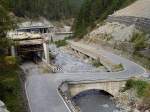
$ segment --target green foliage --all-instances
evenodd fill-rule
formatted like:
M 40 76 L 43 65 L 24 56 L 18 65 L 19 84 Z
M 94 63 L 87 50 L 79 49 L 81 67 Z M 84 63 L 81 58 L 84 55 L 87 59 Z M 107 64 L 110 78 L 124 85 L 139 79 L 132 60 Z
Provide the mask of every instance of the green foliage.
M 107 18 L 107 16 L 111 14 L 115 11 L 128 5 L 134 2 L 136 0 L 84 0 L 79 13 L 75 21 L 74 26 L 75 33 L 75 37 L 82 38 L 84 34 L 85 35 L 88 31 L 88 29 L 90 29 L 94 27 L 95 27 L 96 21 L 99 21 L 100 22 Z
M 11 56 L 6 56 L 5 59 L 5 63 L 8 65 L 16 65 L 17 63 L 17 61 L 15 57 Z
M 120 71 L 124 70 L 124 68 L 122 64 L 121 63 L 119 64 L 114 65 L 114 69 L 118 71 Z
M 138 96 L 144 96 L 145 94 L 146 89 L 148 85 L 148 83 L 144 81 L 139 80 L 135 82 L 135 87 L 137 91 Z
M 149 87 L 149 83 L 145 81 L 141 80 L 135 80 L 131 79 L 127 81 L 125 86 L 124 91 L 128 90 L 132 88 L 136 90 L 138 97 L 142 97 L 145 96 L 147 88 Z
M 5 103 L 7 107 L 10 112 L 26 112 L 24 111 L 25 109 L 24 110 L 23 100 L 21 94 L 20 95 L 21 89 L 20 82 L 17 72 L 16 73 L 17 67 L 10 68 L 5 66 L 5 70 L 1 71 L 0 69 L 0 99 Z
M 67 44 L 66 39 L 62 39 L 64 40 L 59 40 L 55 42 L 56 46 L 59 47 L 66 46 Z
M 144 103 L 147 105 L 150 105 L 150 85 L 149 85 L 146 90 L 144 99 Z
M 133 55 L 133 59 L 136 60 L 138 60 L 142 65 L 142 66 L 148 70 L 150 70 L 150 59 L 148 59 L 142 56 L 137 54 L 138 53 L 134 53 Z
M 82 0 L 6 0 L 9 1 L 10 6 L 13 11 L 14 12 L 16 16 L 23 17 L 36 18 L 40 16 L 43 16 L 47 18 L 48 19 L 62 19 L 74 16 L 79 10 L 82 2 Z
M 93 60 L 92 63 L 93 66 L 98 67 L 103 66 L 100 62 L 99 60 Z
M 8 16 L 8 12 L 5 8 L 4 6 L 3 8 L 3 6 L 0 1 L 0 38 L 4 38 L 6 35 L 7 31 L 11 29 L 13 24 L 12 23 L 12 22 L 9 15 Z
M 131 79 L 127 81 L 126 84 L 126 85 L 123 91 L 125 91 L 131 89 L 135 90 L 136 94 L 134 95 L 136 95 L 140 98 L 140 102 L 141 102 L 139 106 L 141 111 L 144 109 L 144 110 L 148 110 L 150 107 L 150 82 L 149 81 L 139 80 L 138 80 Z
M 135 80 L 131 79 L 127 81 L 124 89 L 127 90 L 133 88 L 134 82 L 134 81 Z
M 14 23 L 13 22 L 10 18 L 9 11 L 10 10 L 8 4 L 9 4 L 7 0 L 0 0 L 0 99 L 6 103 L 6 105 L 11 112 L 20 112 L 20 111 L 24 112 L 23 105 L 22 106 L 22 101 L 23 101 L 20 96 L 20 85 L 18 76 L 16 72 L 17 66 L 13 66 L 16 65 L 16 59 L 13 57 L 7 57 L 8 49 L 9 46 L 10 48 L 11 41 L 6 38 L 7 32 L 13 28 L 14 27 Z
M 135 49 L 136 51 L 140 50 L 144 48 L 146 48 L 147 44 L 146 43 L 147 39 L 145 34 L 143 33 L 134 33 L 130 41 L 131 42 L 135 45 Z
M 4 56 L 6 52 L 8 47 L 9 47 L 10 43 L 10 41 L 6 38 L 7 32 L 13 28 L 14 28 L 14 24 L 12 20 L 10 18 L 8 8 L 7 6 L 8 2 L 4 0 L 0 0 L 0 58 L 3 54 Z

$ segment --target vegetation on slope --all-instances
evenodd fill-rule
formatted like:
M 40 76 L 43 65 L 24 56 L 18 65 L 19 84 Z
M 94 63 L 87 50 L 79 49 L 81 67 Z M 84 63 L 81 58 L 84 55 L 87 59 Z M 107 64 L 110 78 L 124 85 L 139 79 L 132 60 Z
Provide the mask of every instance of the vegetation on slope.
M 134 89 L 135 89 L 138 97 L 145 97 L 146 94 L 147 96 L 147 91 L 150 85 L 147 81 L 141 80 L 137 80 L 129 79 L 126 84 L 124 90 L 128 90 L 133 88 Z
M 62 39 L 64 40 L 59 40 L 55 42 L 55 44 L 57 47 L 61 47 L 67 45 L 66 39 Z
M 150 110 L 150 84 L 149 82 L 142 79 L 129 79 L 126 83 L 125 87 L 123 91 L 125 91 L 129 90 L 133 92 L 134 90 L 135 92 L 135 96 L 138 98 L 136 99 L 132 99 L 132 104 L 133 104 L 135 103 L 136 107 L 136 109 L 137 107 L 140 112 L 145 112 L 146 110 Z M 132 95 L 130 94 L 129 94 L 130 96 Z M 135 100 L 135 102 L 133 101 Z
M 16 73 L 17 68 L 16 59 L 14 57 L 8 56 L 8 48 L 10 47 L 11 43 L 6 37 L 7 31 L 13 28 L 14 24 L 10 18 L 8 9 L 7 4 L 8 3 L 4 0 L 0 0 L 0 100 L 5 101 L 3 102 L 7 104 L 6 105 L 11 112 L 24 112 L 23 109 L 23 100 L 21 99 L 20 90 L 21 89 L 17 72 Z
M 101 62 L 98 60 L 93 60 L 92 63 L 93 66 L 99 68 L 97 67 L 103 66 Z
M 15 15 L 19 17 L 23 17 L 36 18 L 40 16 L 46 17 L 48 19 L 61 19 L 71 17 L 75 15 L 79 10 L 82 2 L 82 0 L 6 0 L 9 4 L 11 9 L 15 14 Z
M 13 66 L 9 65 L 10 66 L 2 65 L 5 66 L 5 70 L 4 68 L 2 72 L 0 69 L 0 100 L 1 100 L 5 103 L 7 107 L 10 112 L 25 112 L 25 109 L 22 95 L 21 94 L 21 86 L 19 77 L 17 72 L 18 70 L 17 66 Z
M 75 37 L 82 38 L 87 32 L 88 28 L 90 29 L 94 27 L 95 27 L 96 23 L 96 21 L 100 22 L 107 18 L 107 16 L 111 14 L 115 11 L 126 6 L 127 6 L 137 0 L 84 0 L 79 13 L 75 21 L 74 26 L 75 33 Z
M 138 32 L 140 33 L 133 33 L 133 35 L 130 41 L 130 42 L 134 44 L 136 52 L 137 51 L 143 49 L 147 47 L 148 47 L 147 40 L 148 42 L 148 38 L 146 38 L 146 34 L 142 33 Z

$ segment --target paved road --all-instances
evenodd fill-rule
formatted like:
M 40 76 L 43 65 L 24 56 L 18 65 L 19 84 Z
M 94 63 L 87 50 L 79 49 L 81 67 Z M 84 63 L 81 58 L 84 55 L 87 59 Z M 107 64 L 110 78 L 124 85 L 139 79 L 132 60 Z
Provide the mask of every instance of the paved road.
M 97 49 L 97 52 L 99 52 L 106 56 L 108 58 L 114 61 L 122 63 L 125 69 L 125 70 L 118 72 L 110 72 L 90 73 L 68 73 L 62 74 L 64 73 L 50 74 L 43 74 L 39 71 L 38 66 L 31 63 L 29 64 L 25 64 L 21 66 L 28 76 L 25 86 L 26 86 L 26 93 L 28 97 L 31 112 L 69 112 L 69 111 L 62 99 L 57 91 L 58 86 L 63 82 L 66 81 L 84 81 L 107 80 L 118 80 L 127 79 L 133 76 L 141 76 L 144 72 L 145 74 L 145 69 L 133 62 L 114 54 L 105 51 L 101 49 Z M 86 45 L 82 45 L 77 43 L 72 43 L 84 49 L 87 47 Z

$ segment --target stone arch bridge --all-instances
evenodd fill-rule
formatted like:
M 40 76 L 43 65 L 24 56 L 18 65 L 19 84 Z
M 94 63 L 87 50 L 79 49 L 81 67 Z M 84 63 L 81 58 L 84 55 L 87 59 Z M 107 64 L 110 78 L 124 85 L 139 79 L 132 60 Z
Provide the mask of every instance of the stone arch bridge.
M 85 91 L 94 90 L 101 90 L 108 93 L 113 96 L 116 97 L 119 93 L 120 90 L 124 87 L 125 87 L 126 80 L 120 80 L 116 81 L 99 81 L 89 82 L 90 81 L 81 82 L 83 81 L 79 82 L 73 82 L 63 83 L 60 87 L 60 91 L 61 89 L 62 93 L 66 94 L 70 97 L 74 97 L 81 93 Z

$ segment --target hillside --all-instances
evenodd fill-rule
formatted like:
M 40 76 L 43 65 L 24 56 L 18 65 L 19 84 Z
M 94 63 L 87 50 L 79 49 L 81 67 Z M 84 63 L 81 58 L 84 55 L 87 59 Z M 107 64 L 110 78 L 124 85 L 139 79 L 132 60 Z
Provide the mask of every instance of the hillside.
M 150 60 L 150 55 L 149 57 L 150 51 L 150 37 L 149 30 L 145 30 L 150 28 L 149 22 L 146 21 L 149 21 L 150 13 L 150 1 L 148 0 L 139 0 L 127 7 L 122 9 L 115 12 L 111 15 L 109 15 L 109 18 L 113 18 L 108 20 L 108 19 L 104 22 L 103 23 L 99 22 L 97 22 L 96 27 L 87 33 L 83 38 L 83 40 L 89 43 L 90 45 L 90 43 L 103 46 L 104 47 L 108 47 L 114 50 L 118 50 L 122 52 L 122 54 L 125 53 L 130 54 L 126 57 L 136 58 L 135 60 L 143 64 L 143 66 L 149 69 L 150 69 L 150 64 L 149 66 Z M 130 16 L 130 18 L 126 17 L 129 16 Z
M 95 27 L 97 22 L 101 22 L 105 19 L 106 19 L 108 15 L 115 13 L 113 12 L 115 11 L 122 8 L 127 6 L 137 0 L 84 0 L 79 13 L 78 16 L 75 21 L 74 25 L 73 29 L 74 27 L 75 33 L 75 37 L 82 38 L 87 32 Z
M 40 17 L 42 16 L 48 18 L 46 19 L 50 19 L 54 20 L 67 18 L 74 17 L 78 12 L 82 3 L 82 0 L 6 0 L 9 5 L 10 9 L 13 11 L 16 16 L 20 17 L 24 17 L 35 18 Z

